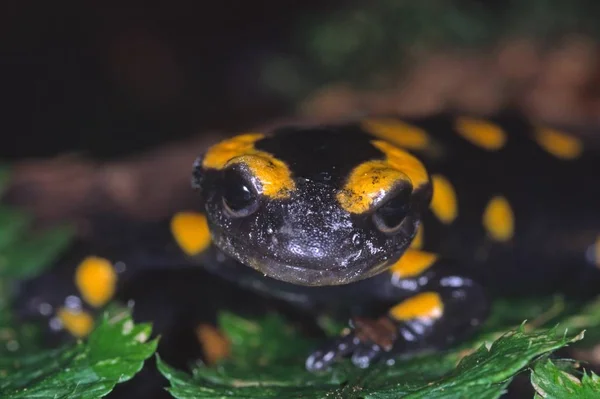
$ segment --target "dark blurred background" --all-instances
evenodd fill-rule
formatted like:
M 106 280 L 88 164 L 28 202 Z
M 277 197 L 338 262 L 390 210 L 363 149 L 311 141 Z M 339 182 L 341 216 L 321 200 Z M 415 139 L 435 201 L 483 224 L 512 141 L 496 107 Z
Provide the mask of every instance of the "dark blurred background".
M 486 115 L 508 108 L 518 109 L 534 119 L 593 133 L 600 124 L 600 71 L 598 61 L 600 3 L 589 0 L 514 0 L 348 1 L 230 1 L 207 2 L 187 0 L 98 2 L 5 0 L 0 7 L 0 98 L 2 142 L 0 160 L 13 164 L 13 185 L 6 198 L 33 211 L 41 219 L 53 220 L 80 216 L 100 209 L 120 210 L 138 217 L 160 217 L 184 203 L 189 191 L 189 169 L 194 157 L 222 134 L 269 124 L 282 119 L 327 120 L 379 113 L 420 114 L 451 109 Z
M 211 128 L 237 128 L 286 111 L 287 106 L 261 88 L 258 78 L 260 65 L 269 54 L 286 51 L 294 23 L 301 13 L 324 12 L 336 2 L 321 5 L 319 1 L 257 2 L 230 1 L 208 2 L 181 0 L 171 2 L 151 1 L 90 2 L 60 1 L 56 2 L 7 0 L 0 11 L 2 38 L 2 58 L 0 66 L 0 95 L 4 143 L 1 147 L 1 156 L 7 160 L 29 156 L 49 156 L 68 151 L 83 151 L 87 154 L 100 157 L 115 156 L 141 150 L 168 140 L 175 140 Z
M 512 1 L 436 0 L 422 6 L 410 1 L 353 2 L 349 1 L 230 1 L 208 2 L 181 0 L 169 2 L 151 1 L 89 2 L 61 1 L 55 2 L 6 0 L 0 13 L 2 33 L 0 75 L 3 141 L 0 152 L 3 159 L 54 155 L 71 150 L 101 157 L 122 155 L 211 129 L 240 129 L 292 111 L 295 102 L 318 88 L 350 82 L 361 87 L 373 83 L 376 90 L 388 94 L 398 88 L 397 80 L 404 76 L 398 67 L 400 58 L 413 62 L 426 58 L 423 53 L 438 49 L 439 76 L 457 67 L 447 60 L 449 50 L 462 48 L 464 57 L 472 60 L 474 53 L 495 51 L 501 69 L 530 69 L 510 72 L 514 75 L 543 75 L 534 58 L 549 47 L 561 47 L 572 32 L 588 35 L 570 47 L 572 64 L 580 64 L 594 26 L 585 22 L 598 8 L 593 2 L 533 0 L 530 7 Z M 497 86 L 487 94 L 496 97 L 506 89 L 491 70 L 486 77 L 477 76 L 479 86 Z M 509 54 L 518 53 L 524 58 L 503 60 L 501 50 L 511 42 Z M 438 87 L 424 87 L 420 90 L 439 92 Z M 414 90 L 409 82 L 404 82 L 404 90 Z M 584 69 L 588 65 L 574 65 L 570 67 Z

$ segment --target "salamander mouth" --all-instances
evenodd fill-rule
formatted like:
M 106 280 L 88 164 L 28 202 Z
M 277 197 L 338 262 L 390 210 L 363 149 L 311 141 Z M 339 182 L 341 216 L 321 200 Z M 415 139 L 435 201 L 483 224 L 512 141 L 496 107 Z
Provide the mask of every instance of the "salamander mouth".
M 390 263 L 388 259 L 367 267 L 361 263 L 350 267 L 325 268 L 321 269 L 285 264 L 272 259 L 264 258 L 259 259 L 261 260 L 249 259 L 246 265 L 253 268 L 258 271 L 271 278 L 298 285 L 313 286 L 343 285 L 358 281 L 372 276 L 381 272 L 387 268 Z
M 325 260 L 323 264 L 317 264 L 313 262 L 304 262 L 300 264 L 294 264 L 275 257 L 271 254 L 261 251 L 257 248 L 250 248 L 245 241 L 231 237 L 227 238 L 217 234 L 213 236 L 215 244 L 226 254 L 244 265 L 253 269 L 268 277 L 285 282 L 298 285 L 313 286 L 344 285 L 373 276 L 387 269 L 400 255 L 390 258 L 390 256 L 351 261 L 346 265 L 327 265 Z

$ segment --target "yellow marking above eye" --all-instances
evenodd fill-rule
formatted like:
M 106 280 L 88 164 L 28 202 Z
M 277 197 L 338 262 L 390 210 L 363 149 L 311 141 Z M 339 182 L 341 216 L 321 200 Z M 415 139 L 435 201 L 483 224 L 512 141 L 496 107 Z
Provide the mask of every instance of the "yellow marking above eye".
M 488 234 L 496 241 L 508 241 L 514 236 L 514 214 L 509 202 L 504 196 L 495 196 L 488 202 L 483 215 L 483 225 Z
M 224 168 L 227 163 L 233 158 L 239 156 L 258 152 L 254 147 L 256 142 L 264 137 L 264 135 L 259 133 L 249 133 L 247 134 L 239 135 L 216 144 L 209 149 L 204 156 L 202 163 L 204 168 L 218 169 L 219 170 Z
M 229 356 L 231 351 L 231 344 L 227 337 L 218 330 L 215 326 L 208 324 L 199 324 L 195 330 L 196 336 L 202 347 L 205 358 L 207 364 L 212 365 Z
M 455 122 L 455 129 L 463 138 L 475 145 L 489 151 L 493 151 L 501 149 L 505 144 L 507 139 L 504 130 L 497 125 L 487 121 L 479 119 L 467 117 L 458 117 Z
M 419 318 L 430 319 L 439 319 L 443 314 L 444 306 L 440 295 L 434 292 L 424 292 L 407 299 L 390 309 L 389 313 L 392 318 L 401 321 L 406 321 Z
M 411 249 L 415 249 L 417 250 L 422 248 L 424 244 L 424 227 L 422 223 L 418 226 L 416 234 L 411 243 L 410 247 Z
M 390 267 L 390 272 L 400 278 L 406 278 L 418 276 L 433 265 L 438 259 L 437 255 L 422 251 L 412 249 L 408 249 L 397 262 Z
M 550 128 L 540 128 L 535 129 L 534 137 L 538 144 L 546 151 L 552 155 L 560 159 L 567 160 L 575 159 L 580 156 L 583 151 L 583 144 L 581 140 L 577 138 Z
M 411 183 L 415 189 L 428 183 L 429 179 L 424 166 L 419 160 L 407 152 L 383 141 L 375 140 L 370 142 L 386 156 L 385 160 L 372 160 L 360 164 L 351 171 L 344 186 L 337 195 L 337 199 L 341 207 L 348 212 L 358 214 L 369 211 L 377 200 L 381 198 L 397 184 L 401 182 Z
M 111 262 L 107 259 L 91 256 L 84 259 L 78 266 L 75 273 L 75 283 L 83 299 L 89 304 L 94 307 L 100 307 L 106 304 L 115 294 L 117 281 L 117 276 Z
M 456 218 L 458 214 L 458 209 L 457 196 L 454 188 L 448 179 L 441 175 L 435 173 L 431 178 L 433 189 L 433 194 L 430 206 L 436 217 L 442 222 L 446 224 L 452 223 Z
M 247 166 L 250 170 L 253 176 L 257 178 L 260 184 L 260 193 L 270 198 L 279 199 L 288 198 L 290 194 L 295 188 L 295 183 L 292 178 L 291 173 L 287 165 L 282 161 L 264 152 L 257 152 L 256 154 L 239 156 L 229 161 L 227 165 L 240 164 Z
M 429 183 L 429 177 L 426 169 L 419 159 L 409 153 L 384 141 L 376 140 L 371 142 L 374 146 L 384 153 L 386 157 L 385 161 L 395 168 L 408 176 L 415 190 L 416 189 Z
M 295 184 L 288 167 L 285 163 L 266 152 L 255 149 L 255 143 L 265 137 L 262 133 L 248 133 L 225 140 L 211 147 L 204 156 L 202 163 L 204 168 L 215 169 L 220 170 L 230 165 L 237 164 L 241 164 L 247 167 L 252 175 L 259 181 L 262 190 L 261 194 L 271 198 L 279 199 L 288 198 L 290 194 L 295 188 Z
M 209 245 L 211 241 L 211 237 L 207 221 L 206 216 L 197 212 L 179 212 L 172 217 L 170 225 L 172 235 L 179 246 L 187 255 L 192 256 L 196 255 L 204 251 Z
M 421 150 L 426 149 L 430 141 L 429 135 L 423 129 L 395 119 L 389 118 L 376 118 L 364 120 L 361 124 L 362 128 L 374 136 L 386 140 L 399 147 L 414 150 Z
M 70 334 L 78 338 L 86 337 L 93 330 L 94 324 L 94 319 L 88 312 L 81 310 L 73 310 L 63 307 L 58 310 L 57 315 L 63 326 Z
M 351 173 L 343 189 L 337 195 L 337 199 L 342 208 L 352 213 L 364 213 L 370 209 L 375 201 L 382 197 L 388 192 L 400 181 L 410 181 L 407 175 L 392 167 L 385 161 L 368 161 L 357 166 Z

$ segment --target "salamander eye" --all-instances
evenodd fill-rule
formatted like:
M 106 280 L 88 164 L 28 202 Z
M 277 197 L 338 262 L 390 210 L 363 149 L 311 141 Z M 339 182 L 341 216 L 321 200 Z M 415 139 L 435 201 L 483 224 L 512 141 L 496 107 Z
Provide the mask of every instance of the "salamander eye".
M 230 216 L 238 218 L 248 216 L 257 210 L 259 205 L 259 197 L 254 186 L 248 177 L 242 172 L 234 168 L 230 168 L 223 171 L 223 205 L 226 211 Z
M 405 186 L 391 193 L 374 212 L 372 218 L 375 225 L 380 231 L 386 234 L 393 234 L 399 231 L 402 224 L 410 209 L 410 203 L 412 188 Z

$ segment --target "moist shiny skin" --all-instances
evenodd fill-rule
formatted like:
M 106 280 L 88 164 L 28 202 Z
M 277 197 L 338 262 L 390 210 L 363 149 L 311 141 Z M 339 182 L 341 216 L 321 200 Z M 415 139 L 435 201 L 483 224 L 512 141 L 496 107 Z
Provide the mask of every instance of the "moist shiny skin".
M 272 199 L 257 192 L 258 209 L 243 218 L 229 217 L 222 207 L 222 170 L 203 168 L 200 160 L 195 171 L 216 246 L 234 260 L 232 268 L 252 267 L 261 273 L 241 272 L 225 273 L 222 266 L 215 271 L 237 277 L 238 282 L 314 309 L 352 309 L 350 316 L 363 317 L 363 310 L 379 303 L 396 303 L 385 313 L 367 313 L 367 323 L 354 323 L 350 334 L 329 342 L 307 359 L 308 369 L 321 370 L 340 357 L 350 356 L 356 365 L 364 368 L 377 359 L 394 359 L 399 353 L 426 348 L 444 347 L 467 335 L 486 319 L 489 293 L 500 293 L 512 295 L 565 291 L 594 294 L 593 282 L 598 280 L 598 258 L 589 254 L 597 252 L 600 226 L 596 204 L 600 198 L 596 185 L 599 171 L 597 151 L 586 148 L 575 136 L 545 127 L 535 126 L 519 118 L 492 121 L 474 118 L 441 115 L 419 119 L 386 118 L 339 126 L 293 127 L 277 129 L 254 143 L 253 149 L 270 154 L 288 168 L 295 183 L 288 195 Z M 372 216 L 395 196 L 386 197 L 397 185 L 377 185 L 384 178 L 366 163 L 385 158 L 372 141 L 383 137 L 418 158 L 427 169 L 429 181 L 416 187 L 409 178 L 410 195 L 390 208 L 405 210 L 391 218 L 402 219 L 401 227 L 391 233 L 380 229 Z M 368 196 L 375 186 L 385 200 L 359 213 L 345 210 L 339 198 L 360 165 L 365 177 L 357 180 Z M 411 162 L 393 164 L 400 172 L 410 175 Z M 367 331 L 381 331 L 377 340 Z
M 193 184 L 199 193 L 197 215 L 179 215 L 178 224 L 171 223 L 171 237 L 153 249 L 156 253 L 179 246 L 181 263 L 202 267 L 228 280 L 262 294 L 280 298 L 310 312 L 327 312 L 353 320 L 346 334 L 326 342 L 307 357 L 306 368 L 319 372 L 343 357 L 350 357 L 357 367 L 367 367 L 376 361 L 395 361 L 399 355 L 422 349 L 443 348 L 471 334 L 487 317 L 490 297 L 497 295 L 527 295 L 562 291 L 586 295 L 595 294 L 600 282 L 600 219 L 598 215 L 600 159 L 597 150 L 570 133 L 535 124 L 518 117 L 487 119 L 444 114 L 419 118 L 379 117 L 340 125 L 279 127 L 271 131 L 239 135 L 214 145 L 198 158 L 193 170 Z M 118 257 L 106 255 L 114 262 L 121 260 L 133 270 L 143 269 L 138 260 L 122 250 Z

